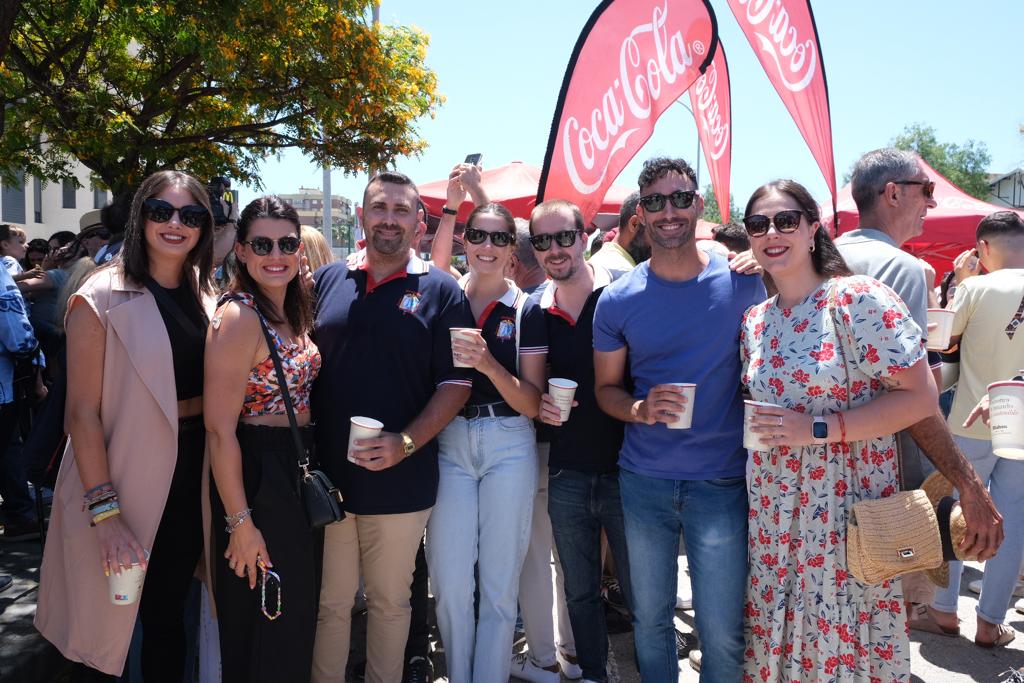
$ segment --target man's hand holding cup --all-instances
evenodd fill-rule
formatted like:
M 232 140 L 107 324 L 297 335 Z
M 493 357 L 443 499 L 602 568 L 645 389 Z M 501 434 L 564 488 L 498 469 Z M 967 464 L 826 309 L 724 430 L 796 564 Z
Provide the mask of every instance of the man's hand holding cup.
M 650 425 L 661 422 L 667 425 L 674 424 L 687 409 L 687 399 L 681 386 L 670 384 L 659 384 L 652 388 L 645 399 L 634 404 L 633 411 L 637 421 Z

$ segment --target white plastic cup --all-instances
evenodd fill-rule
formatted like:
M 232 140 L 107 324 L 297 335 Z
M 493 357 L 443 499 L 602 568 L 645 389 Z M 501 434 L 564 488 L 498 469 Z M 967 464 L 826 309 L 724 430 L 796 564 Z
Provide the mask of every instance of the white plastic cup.
M 109 599 L 113 605 L 131 605 L 138 601 L 144 583 L 146 570 L 138 562 L 136 557 L 130 568 L 120 567 L 120 575 L 112 570 L 108 578 Z M 148 560 L 149 552 L 144 551 Z
M 683 388 L 683 395 L 686 399 L 684 410 L 675 421 L 666 425 L 670 429 L 691 429 L 693 413 L 695 405 L 695 396 L 696 384 L 692 383 L 668 383 L 668 384 Z
M 561 378 L 550 378 L 548 384 L 548 392 L 560 410 L 560 421 L 565 423 L 569 418 L 575 393 L 578 387 L 578 383 L 569 379 Z
M 993 454 L 1007 459 L 1024 460 L 1024 381 L 1008 380 L 993 383 L 988 386 L 990 405 L 990 425 Z
M 383 428 L 383 423 L 375 419 L 366 417 L 356 416 L 350 418 L 350 436 L 349 436 L 347 457 L 350 462 L 355 462 L 351 455 L 352 451 L 370 450 L 367 448 L 354 446 L 354 441 L 358 439 L 367 439 L 376 438 L 381 432 Z
M 472 341 L 480 332 L 479 328 L 450 328 L 451 340 L 460 339 L 464 341 Z M 473 367 L 459 360 L 458 356 L 455 352 L 453 343 L 453 365 L 457 368 L 466 368 Z
M 934 351 L 944 351 L 949 347 L 955 313 L 950 310 L 938 308 L 929 308 L 927 311 L 927 318 L 929 325 L 933 323 L 937 325 L 936 329 L 930 332 L 926 330 L 925 332 L 928 336 L 927 349 Z
M 752 421 L 757 407 L 781 407 L 768 402 L 749 400 L 744 400 L 743 447 L 749 450 L 765 450 L 770 448 L 760 441 L 761 434 L 751 431 Z

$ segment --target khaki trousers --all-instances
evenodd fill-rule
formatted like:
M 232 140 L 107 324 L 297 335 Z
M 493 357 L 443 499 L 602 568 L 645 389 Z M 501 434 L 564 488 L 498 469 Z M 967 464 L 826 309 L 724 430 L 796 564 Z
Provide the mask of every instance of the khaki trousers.
M 410 513 L 383 515 L 348 515 L 344 521 L 326 527 L 321 590 L 317 630 L 314 647 L 312 682 L 317 683 L 343 683 L 348 658 L 351 626 L 351 612 L 362 569 L 368 612 L 366 683 L 401 683 L 404 664 L 404 651 L 409 630 L 411 585 L 417 551 L 430 513 L 428 509 Z

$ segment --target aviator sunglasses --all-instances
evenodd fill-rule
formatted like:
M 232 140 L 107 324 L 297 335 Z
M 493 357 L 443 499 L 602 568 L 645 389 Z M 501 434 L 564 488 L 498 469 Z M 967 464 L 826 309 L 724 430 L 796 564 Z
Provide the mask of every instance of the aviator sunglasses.
M 692 204 L 696 195 L 696 190 L 690 190 L 686 191 L 678 190 L 667 195 L 660 193 L 653 193 L 640 197 L 639 201 L 646 211 L 655 212 L 659 212 L 665 208 L 666 200 L 670 201 L 673 206 L 679 209 L 684 209 L 689 208 Z
M 464 239 L 470 243 L 476 245 L 483 244 L 489 237 L 492 244 L 496 247 L 505 247 L 515 243 L 515 236 L 507 231 L 490 232 L 479 229 L 467 227 L 464 231 Z
M 896 185 L 918 185 L 922 186 L 923 195 L 927 199 L 933 199 L 936 185 L 935 181 L 903 180 L 899 181 L 891 181 Z M 879 194 L 884 194 L 885 191 L 884 186 Z
M 243 242 L 251 247 L 254 254 L 258 256 L 265 256 L 271 254 L 276 240 L 264 236 L 260 236 Z M 280 251 L 284 255 L 292 255 L 297 252 L 301 243 L 300 238 L 293 236 L 285 236 L 277 239 L 276 243 Z
M 161 199 L 151 198 L 144 201 L 145 214 L 148 219 L 158 223 L 166 223 L 170 221 L 176 211 L 181 224 L 191 228 L 200 228 L 211 219 L 210 214 L 202 205 L 192 204 L 180 207 L 176 207 Z
M 549 234 L 541 234 L 530 237 L 531 244 L 536 251 L 546 251 L 550 249 L 552 245 L 552 240 L 565 249 L 574 245 L 581 231 L 574 229 L 572 230 L 565 230 Z
M 785 210 L 777 213 L 771 218 L 765 215 L 757 214 L 744 217 L 743 222 L 748 235 L 752 237 L 759 237 L 767 234 L 770 225 L 774 225 L 776 232 L 786 234 L 794 232 L 799 228 L 802 212 L 798 210 Z

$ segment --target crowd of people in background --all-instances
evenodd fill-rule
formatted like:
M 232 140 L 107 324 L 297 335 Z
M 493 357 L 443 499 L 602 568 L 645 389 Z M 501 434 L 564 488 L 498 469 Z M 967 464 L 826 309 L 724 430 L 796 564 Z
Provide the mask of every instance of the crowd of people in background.
M 967 526 L 958 556 L 986 561 L 974 640 L 982 648 L 1007 645 L 1015 634 L 1005 623 L 1024 563 L 1024 462 L 995 457 L 987 427 L 986 386 L 1024 368 L 1024 340 L 1014 334 L 1024 315 L 1024 221 L 1013 211 L 988 216 L 937 292 L 920 261 L 898 247 L 922 231 L 935 186 L 915 155 L 884 148 L 863 155 L 851 176 L 861 227 L 832 241 L 810 192 L 793 179 L 768 182 L 749 197 L 741 225 L 719 226 L 712 241 L 694 239 L 704 205 L 692 168 L 682 159 L 649 159 L 613 230 L 591 239 L 579 208 L 558 198 L 535 206 L 527 221 L 488 199 L 474 164 L 455 165 L 429 256 L 419 251 L 427 219 L 415 183 L 401 172 L 380 172 L 366 185 L 361 212 L 366 246 L 342 262 L 286 201 L 266 195 L 237 210 L 223 178 L 207 186 L 182 172 L 158 171 L 73 232 L 29 242 L 19 228 L 0 224 L 0 487 L 8 541 L 39 533 L 29 483 L 54 486 L 35 625 L 74 665 L 74 681 L 112 680 L 124 673 L 135 633 L 143 679 L 177 681 L 192 675 L 195 633 L 186 622 L 186 604 L 197 568 L 207 587 L 209 630 L 198 680 L 342 682 L 353 672 L 349 661 L 353 605 L 362 593 L 368 611 L 364 679 L 376 683 L 433 681 L 428 645 L 428 595 L 432 592 L 449 681 L 608 681 L 608 603 L 625 615 L 634 633 L 636 660 L 643 681 L 674 681 L 687 654 L 704 681 L 910 681 L 909 628 L 956 637 L 960 563 L 953 562 L 944 587 L 920 573 L 872 585 L 855 579 L 846 560 L 847 526 L 854 504 L 918 487 L 935 470 L 955 490 Z M 340 491 L 345 516 L 323 527 L 309 522 L 303 483 L 313 467 Z M 107 580 L 138 565 L 146 571 L 138 602 L 112 604 Z M 927 351 L 929 306 L 954 310 L 951 344 L 940 353 Z M 693 610 L 700 648 L 673 625 L 679 607 Z M 684 547 L 693 599 L 681 597 L 677 559 Z M 375 437 L 351 434 L 355 419 L 379 424 Z M 549 383 L 552 378 L 576 387 L 568 405 Z M 465 248 L 465 272 L 452 266 L 455 243 Z M 459 209 L 468 196 L 474 205 L 457 236 Z M 511 652 L 518 623 L 529 647 Z M 745 425 L 760 445 L 745 447 Z M 938 397 L 956 384 L 952 405 Z M 758 403 L 745 419 L 744 399 Z

